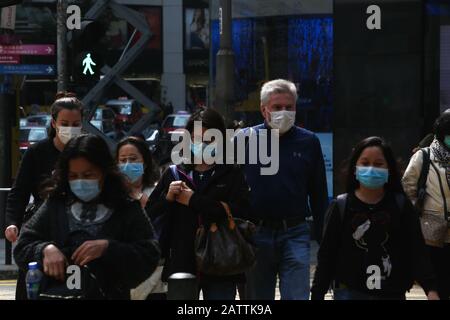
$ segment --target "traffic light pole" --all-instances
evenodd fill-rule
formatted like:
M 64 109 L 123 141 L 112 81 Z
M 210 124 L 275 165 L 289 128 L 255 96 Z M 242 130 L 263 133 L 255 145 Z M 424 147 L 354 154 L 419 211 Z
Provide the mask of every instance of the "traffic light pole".
M 227 125 L 230 125 L 233 119 L 234 104 L 235 100 L 234 85 L 234 53 L 232 47 L 232 0 L 220 0 L 219 14 L 220 32 L 220 48 L 217 57 L 216 87 L 215 92 L 215 107 L 224 117 Z
M 58 73 L 57 88 L 58 91 L 67 91 L 67 65 L 66 61 L 67 55 L 67 31 L 66 26 L 67 12 L 67 0 L 58 0 L 57 3 L 57 69 Z
M 12 164 L 11 163 L 11 141 L 12 139 L 11 134 L 13 117 L 13 113 L 15 109 L 15 102 L 14 95 L 2 85 L 0 92 L 0 171 L 0 188 L 7 189 L 11 187 Z M 6 227 L 6 212 L 7 192 L 1 191 L 0 194 L 0 206 L 1 218 L 0 222 L 1 224 L 0 229 L 3 234 Z M 5 264 L 9 265 L 12 263 L 11 254 L 11 244 L 5 238 Z

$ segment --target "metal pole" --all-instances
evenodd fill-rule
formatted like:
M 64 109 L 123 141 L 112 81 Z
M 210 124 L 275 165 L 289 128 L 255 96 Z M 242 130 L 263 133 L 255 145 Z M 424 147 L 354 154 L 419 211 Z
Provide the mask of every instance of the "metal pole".
M 66 27 L 67 13 L 67 0 L 58 0 L 57 5 L 57 68 L 58 72 L 57 89 L 59 91 L 67 91 L 67 67 L 66 63 L 67 51 L 67 31 Z
M 215 104 L 216 109 L 224 116 L 227 125 L 230 125 L 233 119 L 233 114 L 234 110 L 233 105 L 235 101 L 234 84 L 234 71 L 235 67 L 234 60 L 234 53 L 232 47 L 232 0 L 220 0 L 219 15 L 219 19 L 220 45 L 220 49 L 217 55 L 217 68 L 216 81 Z
M 213 47 L 212 26 L 212 14 L 211 14 L 213 6 L 213 0 L 209 0 L 208 3 L 209 4 L 210 20 L 209 27 L 210 25 L 209 41 L 210 45 L 209 50 L 209 79 L 207 97 L 207 105 L 208 109 L 213 107 L 214 99 L 213 94 L 215 86 L 214 82 L 213 73 Z M 191 94 L 188 91 L 187 94 Z
M 6 212 L 7 192 L 3 191 L 8 191 L 11 184 L 11 143 L 12 139 L 11 135 L 12 127 L 12 121 L 14 120 L 15 104 L 15 97 L 10 91 L 3 88 L 5 90 L 0 93 L 0 171 L 0 186 L 3 190 L 0 193 L 0 229 L 3 234 L 6 227 Z M 11 244 L 5 238 L 5 264 L 12 264 L 11 253 Z

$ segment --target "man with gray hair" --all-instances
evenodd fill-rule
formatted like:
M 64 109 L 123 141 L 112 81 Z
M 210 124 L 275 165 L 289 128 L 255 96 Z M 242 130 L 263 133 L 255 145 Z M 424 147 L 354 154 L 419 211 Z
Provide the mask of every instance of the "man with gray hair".
M 265 165 L 245 163 L 244 168 L 247 181 L 251 189 L 251 207 L 250 218 L 258 227 L 253 240 L 256 246 L 257 264 L 247 275 L 247 298 L 259 300 L 274 300 L 277 277 L 279 275 L 281 299 L 290 300 L 309 300 L 310 284 L 310 226 L 304 219 L 312 213 L 314 220 L 315 235 L 321 236 L 323 218 L 328 202 L 325 168 L 320 142 L 315 134 L 302 128 L 295 126 L 297 90 L 292 82 L 280 79 L 266 83 L 261 89 L 261 111 L 265 120 L 263 124 L 247 129 L 255 133 L 258 138 L 274 129 L 279 130 L 279 171 L 273 175 L 260 175 L 260 168 Z M 247 148 L 246 155 L 251 149 Z

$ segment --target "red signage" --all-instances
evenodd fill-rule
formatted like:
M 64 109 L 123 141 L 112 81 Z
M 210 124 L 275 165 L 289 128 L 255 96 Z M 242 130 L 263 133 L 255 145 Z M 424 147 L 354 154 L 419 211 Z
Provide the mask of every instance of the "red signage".
M 55 55 L 55 46 L 53 45 L 18 45 L 4 46 L 0 45 L 0 55 Z

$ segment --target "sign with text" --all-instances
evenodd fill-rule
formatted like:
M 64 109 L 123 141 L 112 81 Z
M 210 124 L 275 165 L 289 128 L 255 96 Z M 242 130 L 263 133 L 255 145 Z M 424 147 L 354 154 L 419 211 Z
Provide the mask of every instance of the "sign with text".
M 38 64 L 34 65 L 10 65 L 0 64 L 0 74 L 8 74 L 31 75 L 54 75 L 55 73 L 55 66 L 53 65 L 42 65 Z
M 20 62 L 20 56 L 18 55 L 0 55 L 0 64 L 19 64 Z
M 55 55 L 55 46 L 53 45 L 38 45 L 34 44 L 32 45 L 20 45 L 4 46 L 0 45 L 0 55 Z

